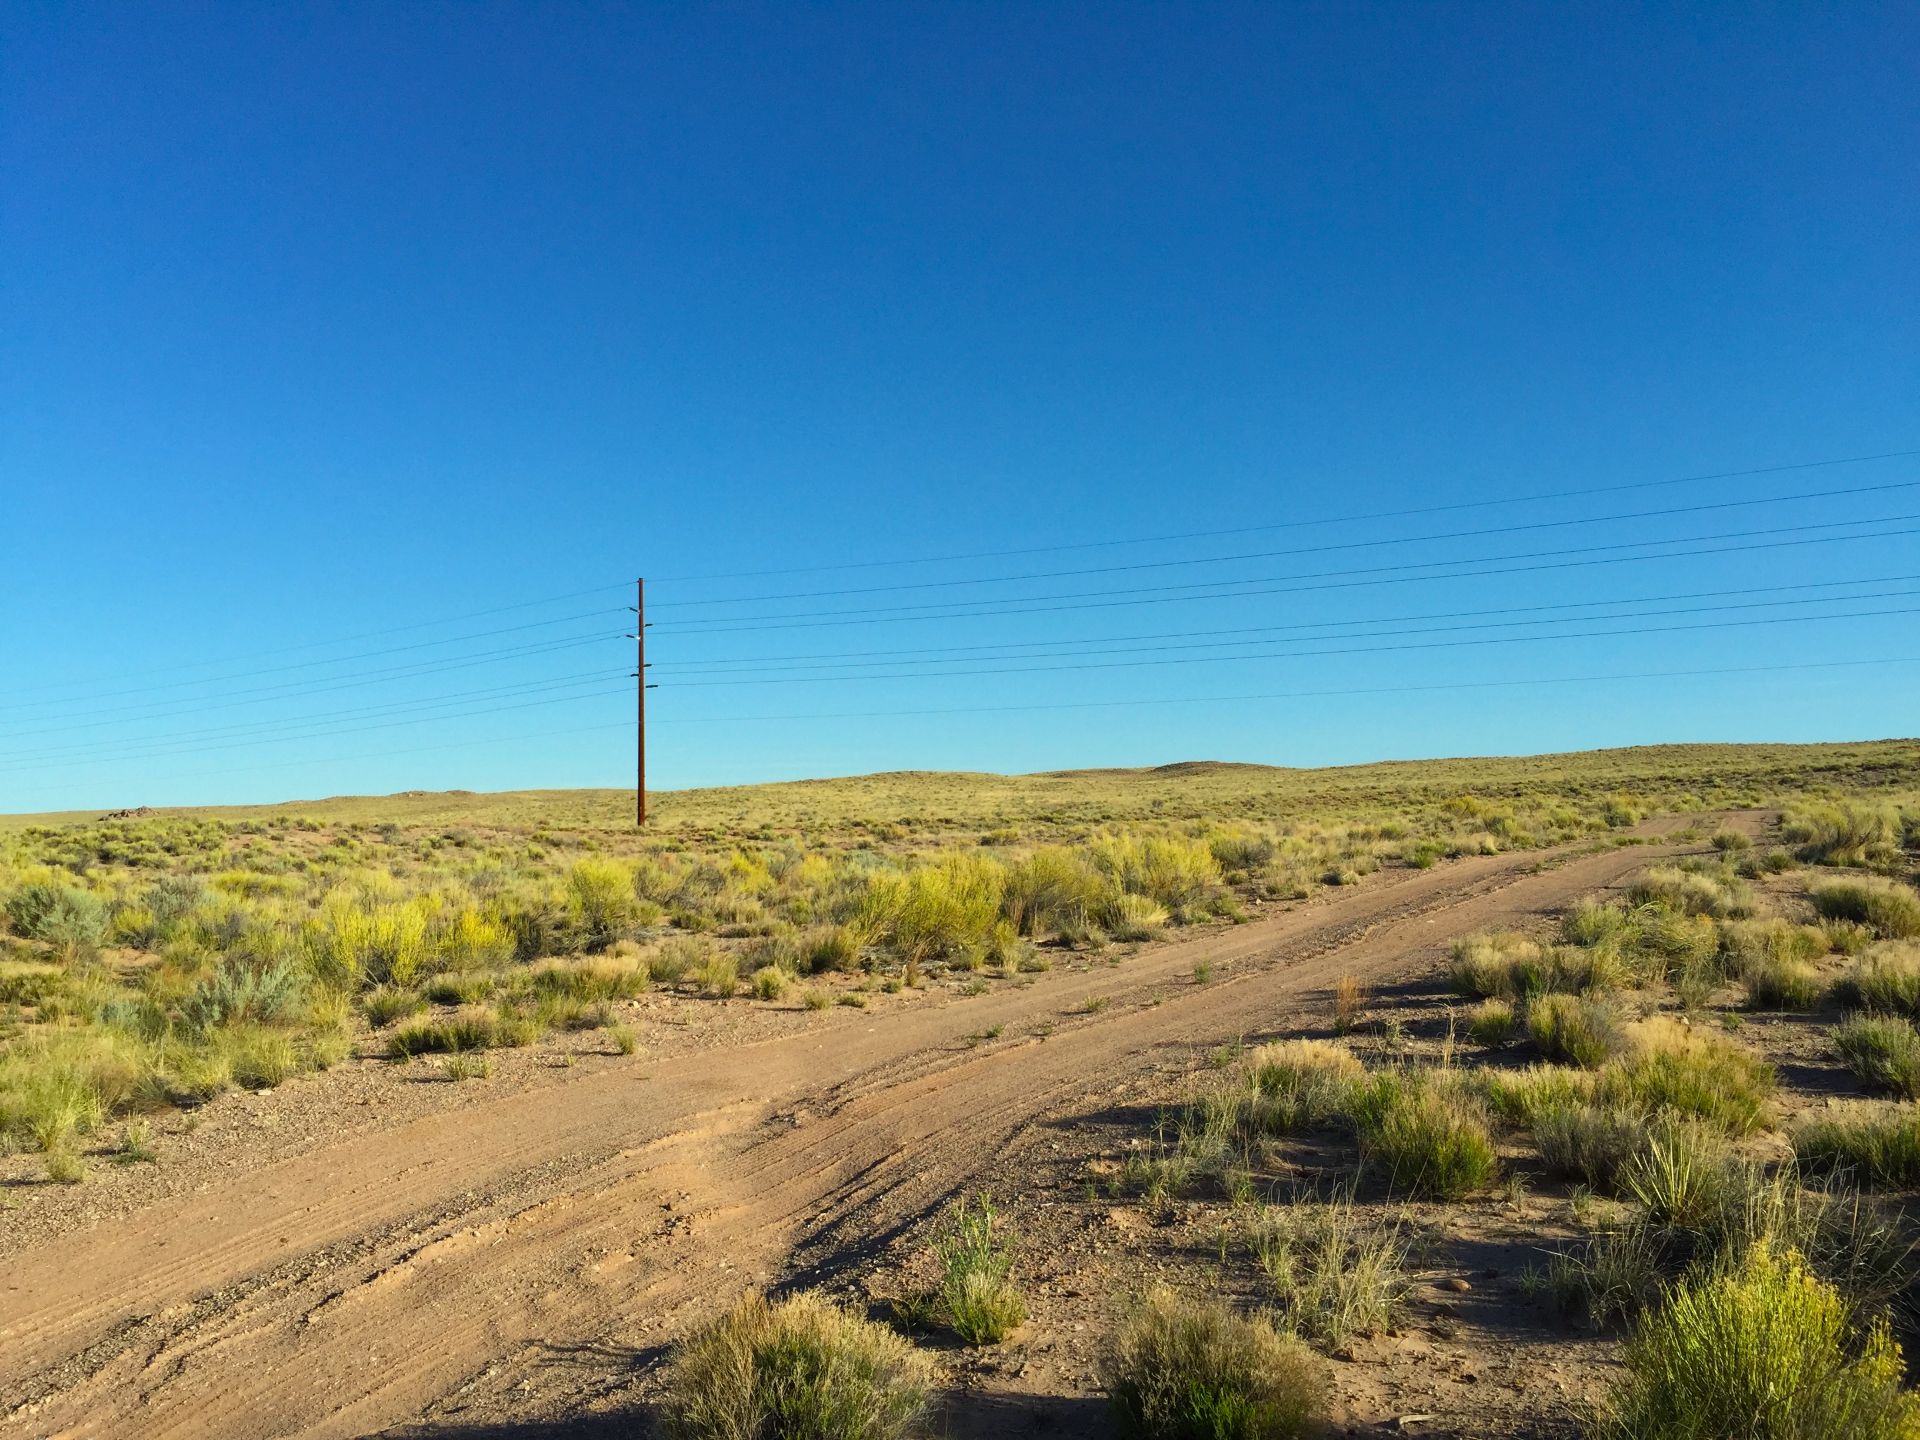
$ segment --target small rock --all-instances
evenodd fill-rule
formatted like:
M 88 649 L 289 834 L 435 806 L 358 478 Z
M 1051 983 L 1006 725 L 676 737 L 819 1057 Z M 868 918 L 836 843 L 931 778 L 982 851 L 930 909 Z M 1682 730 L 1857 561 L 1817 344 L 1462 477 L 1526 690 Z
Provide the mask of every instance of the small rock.
M 1451 1277 L 1440 1283 L 1442 1288 L 1455 1293 L 1468 1293 L 1472 1288 L 1471 1283 L 1461 1277 Z

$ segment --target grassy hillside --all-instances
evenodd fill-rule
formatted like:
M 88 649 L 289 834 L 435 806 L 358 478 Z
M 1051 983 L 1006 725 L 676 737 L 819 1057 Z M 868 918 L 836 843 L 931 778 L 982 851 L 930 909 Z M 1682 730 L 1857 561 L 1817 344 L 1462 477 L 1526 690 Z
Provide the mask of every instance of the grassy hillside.
M 650 798 L 649 834 L 781 837 L 804 831 L 894 825 L 919 833 L 1083 825 L 1121 821 L 1247 818 L 1334 819 L 1432 805 L 1465 792 L 1494 801 L 1626 792 L 1655 802 L 1690 794 L 1715 805 L 1790 793 L 1920 785 L 1920 740 L 1891 740 L 1829 745 L 1678 745 L 1533 756 L 1404 761 L 1314 769 L 1190 761 L 1145 769 L 1070 770 L 1027 775 L 909 771 L 843 778 L 661 792 Z M 262 806 L 171 808 L 159 815 L 261 822 L 300 817 L 327 823 L 631 832 L 633 804 L 628 790 L 535 790 L 483 794 L 461 791 L 339 797 Z M 100 811 L 0 816 L 0 832 L 93 822 Z

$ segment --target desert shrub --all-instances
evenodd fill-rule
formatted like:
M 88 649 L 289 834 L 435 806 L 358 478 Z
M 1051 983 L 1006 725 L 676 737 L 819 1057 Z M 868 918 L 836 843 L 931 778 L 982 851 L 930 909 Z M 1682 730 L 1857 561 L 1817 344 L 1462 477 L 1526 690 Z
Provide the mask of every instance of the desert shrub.
M 931 1372 L 925 1359 L 893 1332 L 851 1315 L 814 1296 L 804 1294 L 776 1303 L 750 1294 L 725 1315 L 693 1334 L 675 1350 L 665 1380 L 667 1430 L 679 1440 L 897 1440 L 917 1432 L 927 1403 Z
M 605 948 L 632 922 L 636 898 L 634 873 L 615 860 L 589 856 L 576 861 L 565 874 L 565 886 L 568 911 L 589 949 Z
M 1138 1440 L 1294 1440 L 1311 1432 L 1323 1409 L 1327 1388 L 1323 1362 L 1298 1340 L 1280 1335 L 1265 1321 L 1241 1318 L 1221 1305 L 1184 1301 L 1162 1288 L 1151 1293 L 1122 1329 L 1104 1363 L 1104 1380 L 1121 1432 Z
M 1541 946 L 1530 939 L 1510 932 L 1494 932 L 1469 936 L 1455 943 L 1452 953 L 1451 979 L 1457 992 L 1468 997 L 1519 999 L 1546 992 L 1551 988 L 1552 970 Z
M 1867 927 L 1882 939 L 1907 939 L 1920 937 L 1920 893 L 1909 886 L 1877 876 L 1851 876 L 1829 879 L 1813 887 L 1810 897 L 1817 911 L 1829 919 L 1850 921 Z
M 470 1005 L 482 1002 L 492 995 L 499 983 L 495 975 L 470 973 L 449 973 L 432 978 L 424 988 L 425 997 L 435 1004 L 452 1005 Z M 385 1022 L 374 1019 L 373 1012 L 368 1010 L 369 1019 L 378 1025 Z
M 652 978 L 670 985 L 679 983 L 690 974 L 704 969 L 714 949 L 713 943 L 700 936 L 671 936 L 647 957 L 647 965 Z
M 1617 1228 L 1605 1231 L 1551 1257 L 1545 1274 L 1549 1288 L 1564 1309 L 1581 1311 L 1594 1327 L 1603 1329 L 1654 1306 L 1665 1292 L 1669 1259 L 1664 1235 L 1640 1216 Z
M 800 936 L 796 946 L 796 957 L 800 968 L 811 974 L 854 968 L 858 964 L 861 943 L 857 933 L 843 925 L 827 925 L 813 928 Z
M 284 1030 L 245 1022 L 224 1026 L 208 1033 L 206 1043 L 217 1071 L 223 1071 L 233 1084 L 249 1089 L 265 1089 L 277 1086 L 304 1068 L 294 1038 Z
M 1796 1156 L 1812 1173 L 1847 1174 L 1861 1185 L 1901 1189 L 1920 1187 L 1920 1107 L 1909 1102 L 1851 1107 L 1840 1113 L 1811 1121 L 1796 1129 L 1792 1138 Z
M 1653 1223 L 1697 1229 L 1713 1225 L 1728 1198 L 1732 1181 L 1732 1154 L 1724 1135 L 1703 1121 L 1674 1119 L 1658 1122 L 1646 1133 L 1645 1140 L 1618 1170 L 1619 1187 L 1640 1203 Z
M 1817 1003 L 1824 989 L 1819 971 L 1808 960 L 1785 957 L 1767 956 L 1748 960 L 1742 968 L 1747 1004 L 1754 1009 L 1779 1010 L 1805 1009 Z
M 858 925 L 883 952 L 903 962 L 911 977 L 927 964 L 965 959 L 984 953 L 1000 914 L 1003 872 L 993 861 L 967 853 L 902 873 L 882 874 L 872 881 L 860 909 Z
M 754 994 L 759 998 L 765 1000 L 774 1000 L 779 998 L 785 991 L 789 982 L 786 973 L 774 966 L 765 966 L 752 973 L 751 982 Z
M 15 934 L 45 943 L 70 959 L 93 955 L 107 934 L 108 916 L 106 904 L 92 892 L 52 881 L 32 881 L 8 896 L 5 908 L 6 917 Z
M 1547 994 L 1533 1001 L 1527 1009 L 1528 1033 L 1549 1061 L 1569 1061 L 1590 1069 L 1605 1063 L 1622 1045 L 1621 1031 L 1612 1008 L 1603 1003 L 1568 994 Z
M 1742 832 L 1722 829 L 1716 832 L 1710 837 L 1710 842 L 1715 850 L 1722 855 L 1733 855 L 1743 853 L 1752 848 L 1752 840 Z
M 377 1028 L 385 1027 L 398 1019 L 418 1013 L 424 1006 L 424 1000 L 417 991 L 390 986 L 377 986 L 363 993 L 360 999 L 360 1006 L 369 1023 Z
M 1746 1135 L 1763 1126 L 1776 1081 L 1770 1065 L 1730 1040 L 1681 1025 L 1650 1021 L 1638 1026 L 1628 1053 L 1609 1063 L 1599 1074 L 1595 1097 L 1603 1102 L 1632 1106 L 1650 1115 L 1664 1109 L 1712 1121 L 1732 1135 Z
M 1844 996 L 1875 1012 L 1920 1015 L 1920 945 L 1900 942 L 1887 942 L 1871 946 L 1856 961 L 1851 971 L 1838 987 Z
M 989 1199 L 983 1195 L 975 1206 L 961 1199 L 948 1214 L 933 1247 L 942 1272 L 938 1297 L 942 1313 L 954 1332 L 970 1345 L 998 1344 L 1027 1318 L 1025 1300 L 1012 1277 L 1012 1250 L 1005 1227 L 1001 1225 Z
M 729 951 L 715 948 L 708 956 L 697 977 L 703 990 L 718 998 L 728 998 L 737 993 L 740 987 L 738 956 Z
M 1538 1110 L 1532 1118 L 1532 1140 L 1550 1174 L 1580 1180 L 1598 1190 L 1611 1193 L 1618 1189 L 1621 1173 L 1648 1142 L 1648 1121 L 1644 1115 L 1630 1108 L 1557 1101 Z
M 209 976 L 197 981 L 181 1003 L 182 1020 L 194 1028 L 205 1030 L 228 1024 L 244 1022 L 272 1024 L 291 1019 L 300 1007 L 305 987 L 305 973 L 288 960 L 255 963 L 236 955 L 223 959 Z
M 1260 1209 L 1248 1225 L 1248 1240 L 1256 1260 L 1274 1288 L 1277 1306 L 1289 1331 L 1337 1347 L 1353 1334 L 1389 1330 L 1408 1289 L 1405 1268 L 1409 1242 L 1401 1225 L 1362 1216 L 1350 1195 L 1340 1195 L 1325 1203 L 1301 1203 Z
M 1484 1110 L 1477 1097 L 1462 1087 L 1426 1072 L 1385 1074 L 1374 1077 L 1371 1093 L 1361 1097 L 1356 1116 L 1365 1159 L 1397 1192 L 1454 1200 L 1488 1185 L 1494 1177 L 1498 1165 Z
M 1156 901 L 1147 896 L 1130 893 L 1122 893 L 1114 897 L 1099 911 L 1099 923 L 1113 939 L 1123 941 L 1141 941 L 1153 939 L 1163 933 L 1169 921 L 1168 911 Z
M 1587 1103 L 1592 1098 L 1595 1082 L 1592 1073 L 1556 1066 L 1534 1065 L 1522 1070 L 1481 1070 L 1473 1078 L 1490 1110 L 1503 1121 L 1512 1125 L 1531 1126 L 1542 1113 L 1553 1108 Z
M 1178 918 L 1187 919 L 1215 895 L 1221 884 L 1220 868 L 1209 847 L 1203 842 L 1180 837 L 1126 833 L 1097 837 L 1088 847 L 1088 857 L 1093 867 L 1123 891 L 1151 899 Z
M 534 1027 L 522 1018 L 478 1007 L 462 1008 L 449 1016 L 418 1019 L 402 1026 L 388 1038 L 390 1052 L 397 1059 L 438 1052 L 459 1052 L 500 1047 L 515 1047 L 529 1043 L 533 1037 Z
M 1752 913 L 1754 901 L 1751 886 L 1731 873 L 1711 873 L 1658 865 L 1649 869 L 1630 886 L 1627 897 L 1631 905 L 1657 907 L 1674 913 L 1723 919 L 1743 917 Z
M 529 972 L 529 982 L 534 994 L 546 996 L 559 996 L 586 1002 L 603 1002 L 634 997 L 644 992 L 652 979 L 651 968 L 643 961 L 610 953 L 571 960 L 553 959 L 541 962 Z
M 1799 858 L 1811 863 L 1856 867 L 1885 863 L 1898 857 L 1901 834 L 1900 818 L 1891 806 L 1852 801 L 1790 808 L 1784 818 L 1783 836 L 1796 847 Z
M 1896 1015 L 1853 1015 L 1834 1028 L 1830 1037 L 1834 1050 L 1860 1080 L 1869 1085 L 1894 1092 L 1909 1099 L 1920 1098 L 1920 1033 L 1909 1020 Z
M 1596 1432 L 1620 1440 L 1669 1440 L 1673 1437 L 1751 1437 L 1756 1440 L 1904 1440 L 1920 1429 L 1920 1405 L 1901 1389 L 1902 1357 L 1883 1323 L 1857 1333 L 1849 1307 L 1839 1293 L 1810 1273 L 1800 1256 L 1754 1245 L 1736 1265 L 1706 1272 L 1680 1285 L 1663 1306 L 1648 1312 L 1626 1342 L 1626 1371 Z
M 1293 1040 L 1270 1043 L 1254 1050 L 1243 1061 L 1241 1071 L 1247 1090 L 1239 1124 L 1249 1134 L 1285 1135 L 1344 1113 L 1351 1088 L 1366 1078 L 1365 1066 L 1345 1045 L 1316 1040 Z
M 1482 1001 L 1469 1012 L 1466 1026 L 1469 1037 L 1476 1043 L 1489 1048 L 1498 1048 L 1510 1042 L 1517 1032 L 1518 1018 L 1513 1002 L 1497 998 L 1489 998 Z
M 1001 903 L 1004 914 L 1021 935 L 1037 937 L 1049 934 L 1082 935 L 1095 925 L 1098 912 L 1115 895 L 1115 886 L 1081 854 L 1065 847 L 1044 847 L 1013 863 L 1005 872 Z
M 430 907 L 421 901 L 391 902 L 338 889 L 327 896 L 317 917 L 308 923 L 304 935 L 311 965 L 324 982 L 350 987 L 366 984 L 388 984 L 409 988 L 426 968 L 430 957 L 429 929 Z

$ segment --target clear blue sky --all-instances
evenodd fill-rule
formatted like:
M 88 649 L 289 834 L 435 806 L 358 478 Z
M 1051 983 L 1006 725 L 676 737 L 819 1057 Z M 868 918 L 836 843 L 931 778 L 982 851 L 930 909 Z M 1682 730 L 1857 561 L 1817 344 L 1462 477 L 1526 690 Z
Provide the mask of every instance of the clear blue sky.
M 1701 739 L 1802 740 L 1913 734 L 1920 711 L 1920 534 L 1915 456 L 1589 495 L 1568 492 L 1920 448 L 1920 19 L 1911 6 L 1049 6 L 15 5 L 0 14 L 0 691 L 0 810 L 247 800 L 415 788 L 625 784 L 631 772 L 621 582 L 653 576 L 654 778 L 662 787 L 917 767 L 1013 770 L 1215 757 L 1303 764 Z M 984 579 L 998 583 L 717 605 L 702 600 Z M 1904 484 L 1902 488 L 1652 517 L 1643 512 Z M 1393 518 L 1346 518 L 1544 494 L 1556 498 Z M 862 568 L 720 581 L 671 578 L 843 564 Z M 881 568 L 870 562 L 1015 550 L 1037 553 Z M 946 600 L 1012 613 L 898 612 Z M 1406 565 L 1472 560 L 1451 580 Z

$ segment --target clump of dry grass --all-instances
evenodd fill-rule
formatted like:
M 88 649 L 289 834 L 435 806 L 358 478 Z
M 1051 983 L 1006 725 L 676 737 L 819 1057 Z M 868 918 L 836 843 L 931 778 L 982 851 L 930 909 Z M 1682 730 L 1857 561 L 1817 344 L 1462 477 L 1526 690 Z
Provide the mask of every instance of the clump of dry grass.
M 914 1348 L 889 1330 L 853 1316 L 812 1295 L 803 1294 L 775 1303 L 754 1294 L 680 1344 L 670 1362 L 665 1383 L 667 1429 L 678 1440 L 750 1440 L 754 1437 L 792 1437 L 796 1440 L 899 1440 L 916 1433 L 926 1410 L 932 1369 Z
M 1334 1031 L 1339 1034 L 1346 1034 L 1355 1027 L 1370 998 L 1370 988 L 1356 976 L 1344 973 L 1336 982 L 1334 989 Z
M 1348 1192 L 1323 1203 L 1299 1201 L 1286 1206 L 1261 1206 L 1247 1221 L 1247 1240 L 1260 1267 L 1273 1286 L 1276 1304 L 1288 1330 L 1335 1347 L 1355 1334 L 1379 1332 L 1391 1328 L 1409 1286 L 1405 1271 L 1409 1242 L 1404 1226 L 1364 1215 Z
M 1290 1440 L 1311 1433 L 1326 1404 L 1327 1382 L 1323 1361 L 1298 1340 L 1280 1335 L 1265 1321 L 1240 1317 L 1217 1303 L 1191 1302 L 1162 1289 L 1151 1292 L 1120 1332 L 1103 1364 L 1105 1386 L 1124 1430 L 1142 1440 Z
M 1920 1015 L 1920 945 L 1907 942 L 1888 942 L 1871 946 L 1856 961 L 1851 971 L 1837 987 L 1841 995 L 1874 1012 Z
M 1826 880 L 1813 887 L 1809 897 L 1820 914 L 1832 920 L 1846 921 L 1865 926 L 1881 939 L 1909 939 L 1920 937 L 1920 894 L 1912 887 L 1884 877 L 1857 875 Z
M 1864 1083 L 1912 1099 L 1920 1099 L 1920 1033 L 1910 1021 L 1898 1015 L 1853 1015 L 1834 1028 L 1830 1038 L 1835 1052 Z
M 1619 1021 L 1611 1005 L 1567 994 L 1548 994 L 1537 999 L 1527 1008 L 1527 1030 L 1548 1061 L 1570 1061 L 1588 1069 L 1597 1068 L 1619 1051 L 1624 1043 Z

